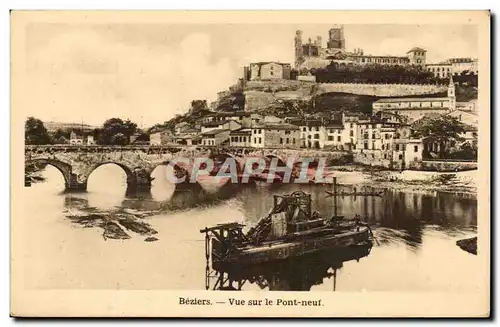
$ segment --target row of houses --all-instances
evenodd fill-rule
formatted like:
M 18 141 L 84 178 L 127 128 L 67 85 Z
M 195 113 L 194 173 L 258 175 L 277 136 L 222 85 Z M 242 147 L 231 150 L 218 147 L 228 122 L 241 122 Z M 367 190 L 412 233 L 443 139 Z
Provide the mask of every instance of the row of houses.
M 288 117 L 280 118 L 273 116 L 262 116 L 257 114 L 245 112 L 225 113 L 217 113 L 203 118 L 196 127 L 185 123 L 178 124 L 175 129 L 175 133 L 161 132 L 151 135 L 151 144 L 156 145 L 169 143 L 174 144 L 262 148 L 298 149 L 302 148 L 315 149 L 352 151 L 361 162 L 372 163 L 376 162 L 383 166 L 396 165 L 411 161 L 421 161 L 424 150 L 424 140 L 411 139 L 411 127 L 406 116 L 389 111 L 379 111 L 372 116 L 355 113 L 343 113 L 338 117 L 328 119 Z M 457 109 L 446 114 L 456 118 L 467 126 L 467 130 L 462 136 L 466 141 L 471 143 L 477 142 L 477 114 Z

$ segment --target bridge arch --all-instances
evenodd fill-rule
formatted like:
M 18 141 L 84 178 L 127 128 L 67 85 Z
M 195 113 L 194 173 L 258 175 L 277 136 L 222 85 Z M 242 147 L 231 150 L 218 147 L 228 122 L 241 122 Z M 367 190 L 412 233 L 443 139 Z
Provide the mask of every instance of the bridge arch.
M 49 165 L 54 167 L 62 173 L 65 183 L 65 187 L 68 188 L 71 183 L 72 170 L 72 166 L 69 164 L 62 161 L 55 159 L 43 158 L 40 158 L 36 159 L 32 159 L 25 161 L 25 167 L 28 167 L 32 165 L 41 164 Z
M 155 169 L 161 166 L 169 166 L 173 168 L 176 176 L 174 177 L 179 178 L 185 177 L 185 181 L 189 181 L 191 174 L 192 166 L 192 162 L 188 165 L 181 165 L 174 160 L 168 160 L 158 163 L 154 164 L 150 170 L 149 173 L 151 175 Z
M 271 160 L 276 158 L 278 161 L 278 166 L 281 167 L 287 166 L 286 162 L 284 162 L 281 158 L 276 155 L 272 154 L 267 154 L 269 155 L 265 155 L 265 158 Z
M 225 160 L 229 158 L 233 159 L 236 163 L 236 168 L 239 175 L 240 175 L 244 172 L 245 166 L 245 161 L 244 157 L 235 155 L 229 152 L 225 152 L 223 153 L 219 153 L 213 157 L 223 157 L 226 159 Z
M 133 168 L 129 167 L 125 164 L 114 161 L 106 161 L 94 165 L 90 168 L 85 179 L 85 183 L 87 183 L 89 178 L 96 169 L 104 165 L 111 164 L 115 165 L 119 167 L 126 173 L 127 179 L 127 183 L 134 180 L 135 176 L 133 172 Z

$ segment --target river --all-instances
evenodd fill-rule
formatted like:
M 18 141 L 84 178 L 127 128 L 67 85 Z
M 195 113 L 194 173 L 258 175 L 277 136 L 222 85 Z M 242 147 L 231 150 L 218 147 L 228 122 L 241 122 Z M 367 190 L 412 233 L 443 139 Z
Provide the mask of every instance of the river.
M 286 185 L 278 187 L 242 187 L 232 190 L 221 199 L 199 197 L 190 192 L 174 192 L 173 186 L 167 182 L 161 167 L 155 170 L 151 194 L 140 198 L 125 198 L 126 176 L 118 166 L 104 165 L 94 171 L 89 180 L 87 193 L 65 194 L 63 178 L 59 171 L 49 166 L 42 173 L 46 181 L 24 188 L 25 204 L 21 219 L 25 219 L 23 263 L 29 268 L 23 278 L 27 289 L 99 289 L 156 290 L 177 289 L 198 290 L 205 289 L 205 275 L 204 236 L 198 231 L 206 226 L 233 221 L 253 224 L 271 208 L 274 194 L 289 193 L 298 190 L 311 193 L 314 209 L 326 215 L 333 215 L 333 198 L 327 197 L 325 192 L 330 186 L 306 185 Z M 385 197 L 339 197 L 337 213 L 350 217 L 358 214 L 373 227 L 376 243 L 369 254 L 357 260 L 343 262 L 334 270 L 326 266 L 308 276 L 316 280 L 304 286 L 304 290 L 333 291 L 332 270 L 336 274 L 335 291 L 425 291 L 473 292 L 479 289 L 478 257 L 463 251 L 456 246 L 456 240 L 475 235 L 477 223 L 477 200 L 475 195 L 434 192 L 403 192 L 388 189 Z M 146 236 L 127 231 L 131 238 L 120 240 L 103 238 L 103 229 L 96 227 L 85 227 L 70 220 L 67 216 L 75 212 L 125 210 L 138 213 L 162 208 L 162 212 L 142 219 L 158 232 L 154 242 L 145 242 Z M 260 290 L 262 286 L 247 282 L 242 290 Z M 289 271 L 297 278 L 304 278 L 301 266 Z M 274 285 L 273 289 L 287 290 L 287 286 Z M 340 190 L 350 191 L 353 186 L 341 186 Z M 318 262 L 313 262 L 309 266 L 318 268 Z

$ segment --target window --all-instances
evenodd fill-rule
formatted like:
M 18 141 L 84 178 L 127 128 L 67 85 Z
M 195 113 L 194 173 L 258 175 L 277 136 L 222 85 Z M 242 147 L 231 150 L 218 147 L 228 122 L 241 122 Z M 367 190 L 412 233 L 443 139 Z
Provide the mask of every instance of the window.
M 283 138 L 280 138 L 280 144 L 283 144 Z
M 262 142 L 262 138 L 259 137 L 258 140 L 259 140 L 259 144 L 263 143 Z
M 364 149 L 368 149 L 368 143 L 364 143 Z
M 305 127 L 303 127 L 303 131 L 306 132 L 307 130 L 307 128 Z
M 253 143 L 257 143 L 257 141 L 255 137 L 253 139 Z
M 288 131 L 285 131 L 285 135 L 290 135 L 291 131 L 290 133 L 290 130 L 286 130 Z
M 319 134 L 315 134 L 314 137 L 314 139 L 319 139 Z
M 375 133 L 372 133 L 372 139 L 375 139 L 376 137 Z
M 418 146 L 416 146 L 418 145 L 414 146 L 414 152 L 418 152 Z
M 296 139 L 295 138 L 291 139 L 293 140 L 293 144 L 296 144 Z
M 399 151 L 399 144 L 396 144 L 396 151 Z
M 329 137 L 328 135 L 328 141 L 333 141 L 334 139 L 334 137 L 330 135 Z
M 289 144 L 289 138 L 286 138 L 286 144 Z
M 350 132 L 350 135 L 351 137 L 354 136 L 354 133 L 352 129 Z
M 373 155 L 372 153 L 372 159 L 376 158 L 375 157 L 374 153 Z
M 353 123 L 350 123 L 350 128 L 353 128 L 354 124 L 353 126 Z
M 341 142 L 341 136 L 338 136 L 337 139 L 338 142 Z
M 384 159 L 387 159 L 387 154 L 384 154 Z
M 403 159 L 403 155 L 401 153 L 399 156 L 399 160 L 402 160 Z
M 364 135 L 364 139 L 368 139 L 369 138 L 368 133 L 365 133 Z

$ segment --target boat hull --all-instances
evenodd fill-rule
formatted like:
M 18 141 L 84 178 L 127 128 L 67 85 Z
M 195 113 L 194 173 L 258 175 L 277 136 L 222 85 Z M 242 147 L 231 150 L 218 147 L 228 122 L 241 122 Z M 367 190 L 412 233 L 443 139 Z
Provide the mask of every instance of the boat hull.
M 225 256 L 221 256 L 218 252 L 218 247 L 215 243 L 212 248 L 213 258 L 212 264 L 215 269 L 229 265 L 236 265 L 241 266 L 256 265 L 276 261 L 285 260 L 315 253 L 325 250 L 334 249 L 345 249 L 360 246 L 372 246 L 372 240 L 371 233 L 368 227 L 362 226 L 357 229 L 339 234 L 332 234 L 319 237 L 309 236 L 311 237 L 299 237 L 290 241 L 268 241 L 256 246 L 251 246 L 239 248 Z M 214 258 L 224 258 L 219 260 Z

